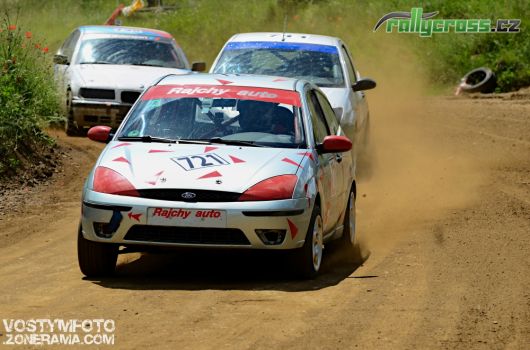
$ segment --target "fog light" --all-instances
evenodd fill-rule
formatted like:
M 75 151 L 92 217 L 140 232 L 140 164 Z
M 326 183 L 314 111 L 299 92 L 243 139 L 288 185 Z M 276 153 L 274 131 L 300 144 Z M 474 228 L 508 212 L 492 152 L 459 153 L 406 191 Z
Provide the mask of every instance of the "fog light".
M 286 235 L 286 230 L 282 229 L 256 229 L 255 232 L 265 245 L 277 245 L 281 244 L 284 240 Z
M 94 222 L 93 225 L 94 231 L 97 236 L 103 238 L 111 238 L 118 228 L 123 218 L 123 216 L 120 211 L 114 209 L 111 219 L 109 223 L 99 222 Z
M 110 238 L 112 237 L 114 232 L 110 229 L 110 224 L 108 223 L 98 222 L 94 222 L 93 225 L 95 234 L 99 237 L 104 238 Z

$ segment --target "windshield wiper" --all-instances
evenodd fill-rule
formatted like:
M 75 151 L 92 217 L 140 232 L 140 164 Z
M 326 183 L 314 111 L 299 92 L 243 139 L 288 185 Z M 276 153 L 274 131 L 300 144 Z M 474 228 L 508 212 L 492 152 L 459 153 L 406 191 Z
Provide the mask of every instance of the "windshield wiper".
M 200 144 L 207 145 L 211 143 L 207 140 L 203 140 L 185 139 L 176 139 L 177 143 L 188 144 Z
M 265 146 L 257 144 L 253 141 L 249 141 L 231 140 L 223 139 L 219 137 L 215 137 L 208 140 L 212 143 L 216 143 L 228 145 L 246 146 L 253 147 L 263 147 Z
M 145 135 L 143 136 L 124 136 L 118 137 L 118 140 L 123 141 L 136 141 L 149 143 L 153 142 L 158 143 L 177 143 L 177 140 L 164 138 L 154 137 L 153 137 L 149 135 Z
M 78 64 L 114 64 L 114 63 L 106 61 L 94 61 L 90 62 L 86 61 L 88 62 L 81 62 Z
M 203 140 L 183 139 L 171 139 L 165 138 L 155 137 L 148 135 L 142 136 L 133 136 L 135 137 L 128 136 L 124 136 L 118 137 L 118 140 L 123 141 L 137 141 L 149 143 L 150 142 L 168 143 L 187 144 L 196 144 L 207 145 L 212 143 L 207 140 Z
M 159 67 L 165 67 L 162 65 L 151 64 L 143 63 L 130 63 L 129 65 L 138 66 L 142 66 Z

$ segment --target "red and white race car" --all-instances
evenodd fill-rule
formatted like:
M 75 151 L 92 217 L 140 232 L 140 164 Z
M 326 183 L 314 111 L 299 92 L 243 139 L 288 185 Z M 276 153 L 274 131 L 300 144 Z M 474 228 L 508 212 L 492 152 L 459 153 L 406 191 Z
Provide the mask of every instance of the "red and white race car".
M 356 186 L 350 140 L 344 136 L 327 99 L 318 87 L 304 80 L 258 76 L 196 74 L 166 77 L 143 93 L 115 134 L 110 134 L 110 127 L 100 126 L 90 129 L 88 135 L 91 139 L 108 143 L 87 179 L 83 192 L 82 215 L 78 238 L 78 254 L 81 271 L 88 276 L 113 273 L 120 245 L 140 247 L 145 245 L 284 250 L 291 250 L 297 271 L 305 277 L 314 277 L 320 270 L 324 242 L 342 237 L 347 247 L 353 250 L 355 242 L 355 206 Z

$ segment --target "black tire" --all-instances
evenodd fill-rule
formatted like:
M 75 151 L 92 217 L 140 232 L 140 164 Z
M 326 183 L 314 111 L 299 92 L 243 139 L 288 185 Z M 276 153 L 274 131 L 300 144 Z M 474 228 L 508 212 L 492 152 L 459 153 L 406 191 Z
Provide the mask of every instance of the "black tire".
M 315 266 L 313 258 L 314 231 L 315 223 L 319 221 L 322 226 L 322 220 L 319 205 L 315 204 L 306 235 L 306 238 L 303 247 L 295 250 L 292 255 L 293 260 L 292 265 L 295 269 L 295 274 L 302 279 L 311 279 L 315 278 L 320 270 L 322 259 L 322 255 L 317 267 Z M 322 239 L 323 233 L 321 230 L 320 239 Z M 323 250 L 323 242 L 321 247 Z
M 84 129 L 78 127 L 74 120 L 73 112 L 72 107 L 72 99 L 71 92 L 69 91 L 67 92 L 66 101 L 66 111 L 65 132 L 67 136 L 84 136 Z
M 358 262 L 360 259 L 360 249 L 359 245 L 357 241 L 356 229 L 355 200 L 355 189 L 353 184 L 348 197 L 348 201 L 347 205 L 343 224 L 344 224 L 343 234 L 341 238 L 341 243 L 345 252 L 346 257 L 348 261 Z M 350 211 L 354 210 L 353 211 L 353 215 L 350 215 Z M 353 224 L 351 223 L 353 218 Z
M 65 122 L 65 132 L 67 136 L 71 136 L 73 137 L 80 136 L 84 136 L 84 131 L 78 127 L 76 125 L 74 121 L 68 117 L 67 116 L 67 120 Z
M 78 250 L 78 261 L 81 272 L 88 277 L 99 277 L 112 275 L 114 273 L 116 265 L 118 253 L 118 246 L 110 243 L 103 243 L 91 241 L 84 238 L 82 232 L 81 226 L 80 224 L 78 234 L 77 248 Z
M 496 85 L 496 77 L 494 73 L 489 68 L 481 67 L 468 72 L 462 79 L 461 89 L 463 92 L 472 93 L 477 92 L 486 93 L 490 93 L 495 91 Z

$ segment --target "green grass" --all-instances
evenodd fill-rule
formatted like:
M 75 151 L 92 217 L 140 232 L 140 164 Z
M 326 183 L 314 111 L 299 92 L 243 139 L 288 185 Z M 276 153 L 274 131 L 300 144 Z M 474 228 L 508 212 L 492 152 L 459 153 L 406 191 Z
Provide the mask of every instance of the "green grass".
M 318 0 L 273 0 L 251 1 L 191 0 L 185 1 L 165 0 L 165 4 L 176 5 L 178 10 L 159 13 L 138 13 L 129 18 L 122 18 L 124 25 L 158 28 L 170 32 L 185 51 L 191 61 L 203 60 L 210 64 L 226 40 L 235 33 L 257 31 L 281 31 L 286 17 L 288 31 L 332 35 L 340 37 L 352 48 L 363 72 L 373 75 L 388 69 L 385 60 L 402 59 L 415 64 L 416 74 L 425 75 L 438 92 L 443 86 L 454 86 L 466 72 L 479 66 L 488 66 L 498 74 L 499 91 L 507 91 L 530 85 L 530 33 L 527 29 L 525 20 L 530 19 L 530 0 L 513 2 L 503 1 L 464 0 L 456 1 L 433 0 L 425 2 L 414 2 L 402 0 L 384 1 Z M 103 23 L 118 3 L 113 0 L 71 0 L 43 2 L 39 0 L 10 0 L 9 7 L 19 6 L 21 10 L 20 23 L 34 32 L 41 34 L 51 48 L 56 49 L 69 32 L 79 25 Z M 521 34 L 439 34 L 429 38 L 421 38 L 415 34 L 386 34 L 382 28 L 375 34 L 372 29 L 377 20 L 384 14 L 394 11 L 409 11 L 412 6 L 423 6 L 425 11 L 439 11 L 437 18 L 488 18 L 494 20 L 501 18 L 522 18 Z M 383 68 L 378 69 L 374 62 Z
M 33 155 L 37 154 L 45 148 L 50 146 L 51 140 L 41 131 L 49 122 L 59 118 L 59 104 L 53 80 L 48 50 L 33 34 L 20 28 L 15 18 L 5 13 L 0 22 L 0 165 L 0 177 L 11 174 L 21 163 L 21 159 L 34 159 Z

